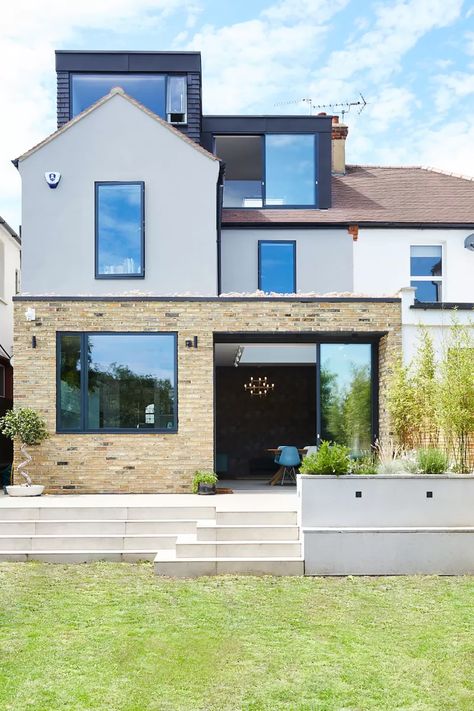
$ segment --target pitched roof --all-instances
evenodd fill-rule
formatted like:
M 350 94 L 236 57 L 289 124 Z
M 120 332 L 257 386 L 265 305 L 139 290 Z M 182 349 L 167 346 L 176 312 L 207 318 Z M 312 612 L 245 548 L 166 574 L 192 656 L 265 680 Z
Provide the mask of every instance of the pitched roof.
M 407 224 L 447 224 L 474 225 L 474 179 L 423 167 L 357 166 L 347 166 L 346 175 L 332 176 L 332 207 L 324 210 L 300 209 L 245 209 L 227 208 L 223 210 L 223 224 L 312 224 L 383 224 L 388 223 Z
M 122 88 L 118 87 L 113 87 L 110 92 L 65 124 L 60 128 L 27 151 L 13 161 L 15 165 L 37 151 L 60 135 L 64 133 L 88 115 L 107 102 L 116 95 L 119 95 L 161 125 L 204 155 L 209 158 L 215 161 L 220 161 L 217 157 L 205 149 L 179 130 L 161 118 L 156 114 L 135 99 L 124 92 Z
M 2 226 L 18 244 L 21 244 L 21 239 L 19 236 L 7 222 L 0 216 L 0 226 Z

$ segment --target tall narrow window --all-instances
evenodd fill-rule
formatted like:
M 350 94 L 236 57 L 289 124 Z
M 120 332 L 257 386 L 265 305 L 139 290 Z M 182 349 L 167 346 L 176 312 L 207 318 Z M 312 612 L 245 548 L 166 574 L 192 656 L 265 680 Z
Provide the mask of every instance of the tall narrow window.
M 187 100 L 187 81 L 185 76 L 169 76 L 168 79 L 167 104 L 167 118 L 170 123 L 186 123 Z
M 144 186 L 143 182 L 129 183 L 114 183 L 96 183 L 96 223 L 95 227 L 96 235 L 96 278 L 144 278 Z
M 372 443 L 372 399 L 371 344 L 347 344 L 336 343 L 332 344 L 320 344 L 320 399 L 321 421 L 321 439 L 346 445 L 354 455 L 369 451 Z
M 296 243 L 293 241 L 289 242 L 283 241 L 259 241 L 258 245 L 259 249 L 259 271 L 258 288 L 265 293 L 296 293 L 296 266 L 295 261 Z
M 272 135 L 265 136 L 265 205 L 270 206 L 282 206 L 286 205 L 299 206 L 315 206 L 316 202 L 315 135 L 311 134 L 287 135 Z
M 0 364 L 0 397 L 4 398 L 6 395 L 6 385 L 5 370 L 5 366 L 2 364 Z
M 438 302 L 442 301 L 442 281 L 443 275 L 442 252 L 442 245 L 429 246 L 425 245 L 418 246 L 411 246 L 410 251 L 410 262 L 411 286 L 416 288 L 415 299 L 420 302 Z
M 58 336 L 58 402 L 57 425 L 59 431 L 94 432 L 141 432 L 176 431 L 177 423 L 176 398 L 176 337 L 174 333 L 85 333 L 79 334 L 63 333 Z
M 262 136 L 241 135 L 229 136 L 215 136 L 215 153 L 226 164 L 223 207 L 262 207 L 263 163 Z

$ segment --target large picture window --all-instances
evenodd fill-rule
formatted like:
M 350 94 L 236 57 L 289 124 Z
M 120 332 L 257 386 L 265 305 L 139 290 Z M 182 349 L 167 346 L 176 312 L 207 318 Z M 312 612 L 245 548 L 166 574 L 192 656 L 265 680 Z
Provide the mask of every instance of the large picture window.
M 265 293 L 296 293 L 296 243 L 293 241 L 259 241 L 258 246 L 259 251 L 258 268 L 259 269 L 258 288 Z
M 323 343 L 320 347 L 320 392 L 321 438 L 348 446 L 354 456 L 370 451 L 372 443 L 372 386 L 372 348 L 371 344 Z
M 177 430 L 177 412 L 176 335 L 171 333 L 59 333 L 58 337 L 57 382 L 57 429 L 61 432 L 171 432 Z
M 95 228 L 96 238 L 96 278 L 110 279 L 119 278 L 144 278 L 144 182 L 125 183 L 119 182 L 103 182 L 95 184 Z

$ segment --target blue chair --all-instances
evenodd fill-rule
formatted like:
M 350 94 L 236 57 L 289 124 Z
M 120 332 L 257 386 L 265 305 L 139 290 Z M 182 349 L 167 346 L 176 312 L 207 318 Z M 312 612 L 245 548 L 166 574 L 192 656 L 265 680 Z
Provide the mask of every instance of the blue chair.
M 275 455 L 274 462 L 274 463 L 279 464 L 280 456 L 281 456 L 281 452 L 284 448 L 286 446 L 282 445 L 277 447 L 278 451 L 279 452 Z
M 283 467 L 283 472 L 280 484 L 283 485 L 287 474 L 296 484 L 296 469 L 300 464 L 301 462 L 298 450 L 295 446 L 284 446 L 281 451 L 278 462 L 281 467 Z

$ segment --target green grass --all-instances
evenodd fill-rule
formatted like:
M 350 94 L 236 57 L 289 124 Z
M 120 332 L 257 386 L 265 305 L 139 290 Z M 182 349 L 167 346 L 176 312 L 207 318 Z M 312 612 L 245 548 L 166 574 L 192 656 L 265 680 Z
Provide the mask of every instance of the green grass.
M 474 578 L 405 577 L 401 578 L 349 578 L 339 579 L 227 577 L 185 581 L 155 578 L 151 565 L 101 564 L 71 566 L 0 563 L 0 711 L 102 710 L 107 711 L 194 711 L 262 710 L 388 711 L 407 710 L 472 711 L 474 707 Z

